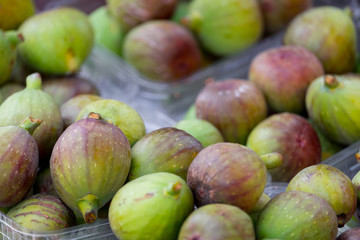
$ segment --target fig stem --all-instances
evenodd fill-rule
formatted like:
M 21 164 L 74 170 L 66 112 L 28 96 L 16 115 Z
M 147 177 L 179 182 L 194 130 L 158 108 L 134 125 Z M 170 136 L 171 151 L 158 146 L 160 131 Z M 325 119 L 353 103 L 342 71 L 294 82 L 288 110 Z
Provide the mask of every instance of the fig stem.
M 203 19 L 202 21 L 202 16 L 200 12 L 194 11 L 196 12 L 192 12 L 188 15 L 184 17 L 180 20 L 183 25 L 189 28 L 195 32 L 196 32 L 200 29 Z
M 339 83 L 336 77 L 332 75 L 326 75 L 324 78 L 325 85 L 329 88 L 331 89 L 336 88 L 339 84 Z
M 181 191 L 183 187 L 181 182 L 177 182 L 169 184 L 169 186 L 164 188 L 164 196 L 171 196 L 175 198 L 176 199 L 178 199 Z
M 281 166 L 283 163 L 283 157 L 280 153 L 274 152 L 275 153 L 270 153 L 262 155 L 260 157 L 263 161 L 265 163 L 266 167 L 268 170 Z
M 91 223 L 95 222 L 97 218 L 97 214 L 100 203 L 99 199 L 94 195 L 92 194 L 87 194 L 87 195 L 77 201 L 77 204 L 78 208 L 82 214 L 85 222 L 87 223 Z
M 10 30 L 5 32 L 5 36 L 10 45 L 13 50 L 15 50 L 16 47 L 19 43 L 24 41 L 23 35 L 14 30 Z
M 99 113 L 91 112 L 90 112 L 87 117 L 90 118 L 100 120 L 102 119 Z
M 42 82 L 41 75 L 38 73 L 34 73 L 27 76 L 26 81 L 26 88 L 28 89 L 32 89 L 41 90 L 42 88 Z
M 29 117 L 25 119 L 20 123 L 19 127 L 20 127 L 27 131 L 31 135 L 33 135 L 33 133 L 38 126 L 42 123 L 42 120 L 38 119 L 35 119 L 31 117 Z
M 359 162 L 360 164 L 360 149 L 355 155 L 355 156 L 357 160 L 357 162 Z

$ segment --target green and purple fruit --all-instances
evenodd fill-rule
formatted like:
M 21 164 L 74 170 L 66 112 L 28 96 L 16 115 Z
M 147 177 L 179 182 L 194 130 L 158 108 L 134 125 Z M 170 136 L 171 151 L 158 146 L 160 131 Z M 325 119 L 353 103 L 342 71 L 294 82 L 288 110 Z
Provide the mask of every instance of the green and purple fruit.
M 51 172 L 49 167 L 48 167 L 40 170 L 37 174 L 35 182 L 33 186 L 33 190 L 34 194 L 40 194 L 53 195 L 58 196 L 58 193 L 57 195 L 51 176 Z
M 216 82 L 206 85 L 199 93 L 196 99 L 195 104 L 196 117 L 207 121 L 213 124 L 221 133 L 226 142 L 233 142 L 243 144 L 245 143 L 249 133 L 259 122 L 266 118 L 267 114 L 267 108 L 264 96 L 260 90 L 252 83 L 246 80 L 234 79 L 227 79 L 227 80 Z
M 357 228 L 351 228 L 340 234 L 336 239 L 337 240 L 356 240 L 360 239 L 360 227 L 355 227 Z
M 338 74 L 346 73 L 354 71 L 356 59 L 356 30 L 355 25 L 348 11 L 332 6 L 322 6 L 310 9 L 298 15 L 288 26 L 284 38 L 284 45 L 296 45 L 305 47 L 316 55 L 322 63 L 325 71 L 325 73 Z
M 186 28 L 176 23 L 169 20 L 153 20 L 140 25 L 129 32 L 124 39 L 123 51 L 124 59 L 142 74 L 152 80 L 159 82 L 176 82 L 198 70 L 202 65 L 202 54 L 195 38 Z
M 144 175 L 157 172 L 169 172 L 179 176 L 186 180 L 189 166 L 198 153 L 203 149 L 202 145 L 196 138 L 184 131 L 176 128 L 168 127 L 158 129 L 147 134 L 137 141 L 132 148 L 132 156 L 131 167 L 128 178 L 130 181 Z
M 247 140 L 247 144 L 246 145 L 260 155 L 271 152 L 279 152 L 284 158 L 284 163 L 279 167 L 269 171 L 273 181 L 289 182 L 298 172 L 307 167 L 321 162 L 321 146 L 317 134 L 311 124 L 304 118 L 296 114 L 284 112 L 272 115 L 257 125 L 251 132 Z
M 330 205 L 323 199 L 313 194 L 300 191 L 287 191 L 279 194 L 269 201 L 260 214 L 256 227 L 256 236 L 260 239 L 280 239 L 303 240 L 335 240 L 338 230 L 336 214 Z
M 194 209 L 193 197 L 191 191 L 184 180 L 180 177 L 171 173 L 159 172 L 145 175 L 127 183 L 118 191 L 112 200 L 109 211 L 109 218 L 110 226 L 117 238 L 125 240 L 176 239 L 183 223 L 188 216 Z
M 302 191 L 314 194 L 326 200 L 333 208 L 337 215 L 339 227 L 343 227 L 351 218 L 354 214 L 356 210 L 357 204 L 356 190 L 352 182 L 347 175 L 333 166 L 322 164 L 312 166 L 308 167 L 299 172 L 289 183 L 286 191 Z
M 14 30 L 18 28 L 21 24 L 24 21 L 28 18 L 35 14 L 36 11 L 35 6 L 33 0 L 0 0 L 0 29 L 5 30 Z
M 60 137 L 56 143 L 50 159 L 50 165 L 51 175 L 56 191 L 65 204 L 73 210 L 79 220 L 83 218 L 86 223 L 94 222 L 97 218 L 97 210 L 106 204 L 124 184 L 130 169 L 131 159 L 131 150 L 129 142 L 121 130 L 114 125 L 107 122 L 101 119 L 99 114 L 92 113 L 86 118 L 78 121 L 68 127 Z
M 181 227 L 178 240 L 201 239 L 222 239 L 255 240 L 255 230 L 250 216 L 245 212 L 237 207 L 225 204 L 208 204 L 197 209 L 190 214 Z
M 23 199 L 29 192 L 35 180 L 38 169 L 39 161 L 39 157 L 38 148 L 36 142 L 32 136 L 33 131 L 41 124 L 41 120 L 29 118 L 27 118 L 18 126 L 10 126 L 0 127 L 0 134 L 1 138 L 0 143 L 0 167 L 1 171 L 0 178 L 0 186 L 1 190 L 0 199 L 0 207 L 7 207 L 15 205 Z

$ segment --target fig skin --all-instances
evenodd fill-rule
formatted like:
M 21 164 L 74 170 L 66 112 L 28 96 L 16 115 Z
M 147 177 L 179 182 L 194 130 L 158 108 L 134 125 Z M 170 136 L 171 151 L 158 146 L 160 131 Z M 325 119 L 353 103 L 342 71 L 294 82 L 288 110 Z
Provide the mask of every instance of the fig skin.
M 356 240 L 360 239 L 360 227 L 355 227 L 357 228 L 352 228 L 347 230 L 339 235 L 336 239 L 337 240 Z
M 313 194 L 300 191 L 288 191 L 276 195 L 264 208 L 261 212 L 257 223 L 255 227 L 256 231 L 256 236 L 260 239 L 280 239 L 303 240 L 335 240 L 338 231 L 336 214 L 330 205 L 323 199 Z
M 298 46 L 282 46 L 280 47 L 272 48 L 259 53 L 251 62 L 249 73 L 249 80 L 255 84 L 263 93 L 266 99 L 268 105 L 273 112 L 290 112 L 300 114 L 305 114 L 306 110 L 305 101 L 305 97 L 307 89 L 311 82 L 324 74 L 323 66 L 317 57 L 311 52 L 305 48 Z
M 322 63 L 325 71 L 325 73 L 338 74 L 346 73 L 354 71 L 356 59 L 356 30 L 352 19 L 348 11 L 332 6 L 322 6 L 320 7 L 312 8 L 298 15 L 289 25 L 286 30 L 284 38 L 284 45 L 296 45 L 305 47 L 316 55 Z
M 10 126 L 0 127 L 0 134 L 1 138 L 0 145 L 0 167 L 1 171 L 0 180 L 0 187 L 2 190 L 0 197 L 0 207 L 9 207 L 14 205 L 21 201 L 30 191 L 35 180 L 39 164 L 39 154 L 36 142 L 31 135 L 35 128 L 36 128 L 41 124 L 41 120 L 29 118 L 26 118 L 20 126 Z
M 196 117 L 207 121 L 213 124 L 221 133 L 226 142 L 233 142 L 243 144 L 245 143 L 249 133 L 259 122 L 266 118 L 267 114 L 267 108 L 265 99 L 261 91 L 252 83 L 248 81 L 240 79 L 227 79 L 220 82 L 215 82 L 205 86 L 199 93 L 195 101 Z
M 360 171 L 358 172 L 356 173 L 358 174 L 354 174 L 356 175 L 352 178 L 352 182 L 355 188 L 356 193 L 357 197 L 357 203 L 359 206 L 360 208 Z
M 178 0 L 170 0 L 166 1 L 160 0 L 107 0 L 107 7 L 111 15 L 120 23 L 123 28 L 127 31 L 141 24 L 149 21 L 155 19 L 169 19 L 172 15 L 176 7 Z
M 39 13 L 29 18 L 19 27 L 18 32 L 22 34 L 24 38 L 24 42 L 18 45 L 18 51 L 19 55 L 25 64 L 29 66 L 32 70 L 45 74 L 63 75 L 77 72 L 80 68 L 82 64 L 91 52 L 93 45 L 93 30 L 86 14 L 74 8 L 66 7 L 60 7 Z
M 35 7 L 33 0 L 14 0 L 10 1 L 6 0 L 0 0 L 0 29 L 5 30 L 14 30 L 18 28 L 21 24 L 23 22 L 28 18 L 34 15 L 36 10 Z
M 56 191 L 65 204 L 71 208 L 75 213 L 80 223 L 82 218 L 87 223 L 94 222 L 97 218 L 97 210 L 105 205 L 115 194 L 124 183 L 129 172 L 131 161 L 131 150 L 129 142 L 121 130 L 114 125 L 100 119 L 99 114 L 91 113 L 87 118 L 79 120 L 67 128 L 57 141 L 53 150 L 50 161 L 50 167 L 51 175 Z
M 135 143 L 132 148 L 132 158 L 130 171 L 128 177 L 129 181 L 144 175 L 156 172 L 169 172 L 179 176 L 186 180 L 189 166 L 198 153 L 203 149 L 202 145 L 196 138 L 184 131 L 176 128 L 168 127 L 158 129 L 147 134 Z
M 123 48 L 124 59 L 142 74 L 151 80 L 157 82 L 176 82 L 200 69 L 202 65 L 202 54 L 196 40 L 191 33 L 184 27 L 176 23 L 169 20 L 153 20 L 140 25 L 129 32 L 124 39 Z
M 54 185 L 52 181 L 50 169 L 51 168 L 47 167 L 40 170 L 37 174 L 35 182 L 33 186 L 33 190 L 34 194 L 42 194 L 58 196 L 58 195 L 56 192 Z
M 306 168 L 301 171 L 290 181 L 286 191 L 302 191 L 312 193 L 326 200 L 330 204 L 337 214 L 339 227 L 343 227 L 351 218 L 354 214 L 356 210 L 357 204 L 356 190 L 348 176 L 335 167 L 323 164 L 320 164 L 312 166 Z
M 239 144 L 233 143 L 216 143 L 205 148 L 196 156 L 190 165 L 187 177 L 187 182 L 194 195 L 196 206 L 201 206 L 212 203 L 223 203 L 236 206 L 249 213 L 253 209 L 263 193 L 267 179 L 267 170 L 265 165 L 258 154 L 249 148 Z
M 279 167 L 269 171 L 272 177 L 272 181 L 288 182 L 301 170 L 307 167 L 321 162 L 321 147 L 319 139 L 314 129 L 306 119 L 296 114 L 290 113 L 280 113 L 272 115 L 257 125 L 251 132 L 247 140 L 247 144 L 246 145 L 260 155 L 271 152 L 279 152 L 284 158 L 284 163 Z
M 197 209 L 189 215 L 181 227 L 178 240 L 201 239 L 227 239 L 250 240 L 255 240 L 255 230 L 251 219 L 249 215 L 240 209 L 234 206 L 226 204 L 208 204 Z
M 5 84 L 0 87 L 0 104 L 7 98 L 14 93 L 20 91 L 24 89 L 24 86 L 16 83 L 12 83 L 10 82 Z

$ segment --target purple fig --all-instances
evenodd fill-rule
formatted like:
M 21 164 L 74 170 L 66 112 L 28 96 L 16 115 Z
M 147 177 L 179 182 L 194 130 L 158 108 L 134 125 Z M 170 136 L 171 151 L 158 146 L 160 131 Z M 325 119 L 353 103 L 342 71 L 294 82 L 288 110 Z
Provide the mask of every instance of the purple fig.
M 267 116 L 267 108 L 265 99 L 261 91 L 252 83 L 246 80 L 234 79 L 229 79 L 224 81 L 211 83 L 203 88 L 197 96 L 195 104 L 197 118 L 205 120 L 211 123 L 220 131 L 223 136 L 225 141 L 245 144 L 248 135 L 255 126 Z
M 27 195 L 31 188 L 35 180 L 38 168 L 39 158 L 38 148 L 36 142 L 31 135 L 36 128 L 40 125 L 41 120 L 34 119 L 29 117 L 22 122 L 19 126 L 12 126 L 0 127 L 0 134 L 1 138 L 0 145 L 0 167 L 1 171 L 0 178 L 0 187 L 1 191 L 0 198 L 0 207 L 7 207 L 15 205 Z
M 94 113 L 90 113 L 87 118 L 77 121 L 66 129 L 55 144 L 50 161 L 50 165 L 51 175 L 56 191 L 60 197 L 75 213 L 78 219 L 82 219 L 87 223 L 93 223 L 97 218 L 97 213 L 98 209 L 104 206 L 115 194 L 124 183 L 130 170 L 131 158 L 131 150 L 129 142 L 121 130 L 114 125 L 107 122 L 101 119 L 99 114 Z
M 152 80 L 160 82 L 175 82 L 191 74 L 200 68 L 202 63 L 202 58 L 200 50 L 194 37 L 186 28 L 169 20 L 153 20 L 140 25 L 129 32 L 124 39 L 123 52 L 125 60 L 142 74 Z
M 352 228 L 347 230 L 339 235 L 336 239 L 337 240 L 359 240 L 360 238 L 360 227 L 355 227 L 357 228 Z
M 48 167 L 39 171 L 36 177 L 35 184 L 34 182 L 33 188 L 34 194 L 40 194 L 53 195 L 57 196 L 57 195 L 51 176 L 50 168 Z
M 279 152 L 284 157 L 284 161 L 283 165 L 275 169 L 269 171 L 273 181 L 289 182 L 299 171 L 307 167 L 321 162 L 321 147 L 319 139 L 314 129 L 306 119 L 298 115 L 291 113 L 278 113 L 269 117 L 257 125 L 251 132 L 247 141 L 247 146 L 259 154 L 264 154 L 270 152 Z
M 132 155 L 131 168 L 129 174 L 129 180 L 132 180 L 146 174 L 158 172 L 169 172 L 179 176 L 186 180 L 189 166 L 198 153 L 203 149 L 202 144 L 194 137 L 182 130 L 170 127 L 161 128 L 151 132 L 142 137 L 132 148 Z

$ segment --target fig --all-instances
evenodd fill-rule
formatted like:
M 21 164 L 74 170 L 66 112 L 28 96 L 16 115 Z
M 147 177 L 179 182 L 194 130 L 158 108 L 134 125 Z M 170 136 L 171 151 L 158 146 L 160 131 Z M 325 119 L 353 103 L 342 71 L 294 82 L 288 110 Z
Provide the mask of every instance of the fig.
M 89 15 L 89 19 L 93 29 L 94 33 L 94 39 L 95 43 L 101 46 L 118 55 L 118 56 L 122 56 L 122 45 L 125 34 L 124 30 L 120 23 L 112 16 L 110 14 L 105 5 L 96 9 Z
M 190 1 L 186 0 L 179 0 L 176 5 L 175 9 L 171 17 L 171 20 L 178 23 L 181 23 L 182 19 L 187 15 L 190 5 Z
M 18 28 L 21 24 L 24 21 L 28 18 L 35 14 L 36 9 L 33 0 L 11 0 L 13 1 L 5 0 L 0 0 L 0 29 L 5 30 L 14 30 Z
M 78 115 L 83 108 L 88 104 L 95 101 L 103 99 L 100 96 L 92 94 L 81 94 L 73 97 L 68 100 L 62 104 L 61 104 L 60 108 L 60 112 L 64 123 L 64 128 L 66 128 L 76 121 Z
M 124 103 L 116 100 L 108 99 L 100 99 L 102 100 L 95 101 L 88 104 L 81 110 L 76 119 L 79 120 L 87 117 L 90 112 L 95 112 L 100 114 L 103 119 L 112 123 L 120 129 L 121 129 L 129 141 L 132 147 L 139 139 L 145 135 L 145 126 L 143 120 L 136 110 Z
M 111 202 L 109 212 L 109 218 L 110 226 L 117 238 L 125 240 L 170 239 L 176 239 L 180 230 L 182 224 L 190 213 L 193 211 L 194 207 L 193 197 L 191 191 L 184 180 L 175 174 L 163 172 L 158 172 L 145 175 L 127 183 L 118 191 Z
M 196 138 L 182 130 L 170 127 L 163 128 L 160 128 L 149 133 L 144 136 L 133 145 L 132 150 L 132 157 L 131 166 L 128 179 L 131 180 L 150 173 L 159 172 L 169 172 L 179 176 L 186 180 L 189 166 L 198 153 L 203 149 L 202 145 Z
M 340 74 L 354 71 L 356 58 L 356 30 L 352 19 L 347 10 L 343 10 L 333 6 L 321 6 L 306 10 L 293 19 L 287 28 L 283 41 L 285 45 L 296 45 L 305 47 L 316 55 L 322 63 L 325 71 L 325 73 Z
M 265 163 L 259 155 L 249 148 L 236 143 L 217 143 L 209 146 L 200 151 L 189 166 L 187 177 L 187 183 L 191 189 L 194 195 L 196 206 L 201 206 L 212 203 L 223 203 L 236 206 L 249 213 L 253 209 L 263 193 L 267 179 L 267 171 Z
M 245 143 L 249 133 L 259 122 L 266 118 L 267 114 L 267 108 L 265 99 L 261 91 L 252 83 L 248 81 L 240 79 L 229 79 L 219 82 L 214 82 L 205 86 L 199 93 L 196 99 L 195 104 L 196 117 L 207 121 L 213 124 L 221 133 L 226 142 L 233 142 L 243 144 Z
M 0 104 L 8 97 L 14 93 L 20 91 L 24 89 L 24 86 L 21 85 L 17 83 L 12 83 L 10 82 L 5 84 L 0 87 Z
M 24 42 L 18 45 L 18 51 L 19 55 L 25 64 L 35 71 L 46 74 L 57 74 L 59 75 L 78 72 L 82 64 L 91 52 L 93 44 L 93 31 L 90 22 L 87 17 L 86 14 L 74 8 L 66 7 L 59 7 L 39 13 L 29 18 L 19 27 L 18 31 L 24 38 Z
M 323 134 L 335 143 L 341 144 L 346 146 L 360 140 L 360 81 L 348 79 L 348 77 L 344 75 L 323 75 L 312 82 L 309 87 L 306 96 L 306 107 L 310 118 Z
M 358 171 L 352 179 L 352 182 L 355 188 L 356 193 L 357 197 L 357 202 L 360 208 L 360 171 Z
M 178 122 L 174 127 L 185 131 L 200 141 L 204 148 L 205 147 L 215 143 L 224 142 L 224 140 L 221 134 L 217 128 L 212 124 L 209 122 L 205 120 L 199 119 L 190 119 L 188 120 L 183 120 Z
M 299 172 L 290 182 L 286 190 L 289 191 L 302 191 L 312 193 L 326 200 L 333 208 L 337 215 L 339 227 L 343 227 L 351 218 L 354 215 L 357 205 L 356 191 L 354 186 L 348 176 L 338 169 L 332 166 L 323 164 L 317 164 L 319 165 L 310 166 Z
M 303 240 L 326 240 L 335 239 L 338 231 L 336 214 L 330 205 L 323 199 L 313 194 L 301 191 L 288 191 L 276 195 L 264 208 L 261 212 L 257 223 L 255 227 L 257 239 L 280 239 Z
M 125 37 L 123 45 L 123 55 L 125 60 L 132 66 L 142 74 L 153 81 L 160 82 L 176 82 L 185 77 L 188 76 L 200 68 L 202 64 L 202 55 L 196 40 L 190 32 L 184 27 L 176 23 L 169 20 L 153 20 L 142 24 L 131 30 Z
M 51 176 L 50 168 L 48 167 L 40 170 L 37 174 L 35 182 L 33 186 L 34 195 L 35 194 L 40 194 L 53 195 L 58 196 L 55 189 Z
M 43 91 L 46 92 L 53 97 L 53 98 L 58 105 L 59 106 L 66 101 L 73 97 L 77 95 L 84 94 L 89 94 L 100 95 L 99 90 L 95 84 L 88 80 L 82 77 L 74 76 L 67 77 L 62 77 L 50 78 L 44 79 L 43 86 Z
M 251 211 L 249 214 L 255 226 L 259 218 L 259 216 L 261 212 L 266 205 L 271 199 L 267 194 L 263 193 L 253 209 Z
M 53 147 L 57 139 L 63 131 L 63 124 L 58 106 L 50 95 L 42 91 L 41 88 L 42 81 L 41 77 L 37 72 L 28 76 L 26 82 L 27 80 L 26 88 L 23 90 L 15 93 L 8 97 L 0 106 L 0 126 L 17 125 L 24 119 L 29 116 L 42 120 L 42 124 L 35 130 L 33 136 L 37 143 L 39 152 L 40 161 L 40 165 L 48 165 L 49 158 Z
M 186 112 L 183 119 L 186 120 L 192 119 L 196 119 L 197 118 L 196 115 L 196 110 L 195 103 L 191 105 Z
M 177 240 L 202 239 L 227 239 L 250 240 L 255 240 L 255 232 L 253 224 L 249 215 L 245 212 L 237 207 L 226 204 L 208 204 L 197 209 L 190 214 L 185 221 L 182 226 Z
M 264 20 L 264 25 L 266 33 L 271 34 L 279 31 L 283 29 L 299 14 L 307 10 L 313 6 L 312 0 L 260 0 L 259 2 L 262 13 Z
M 321 63 L 315 55 L 305 48 L 298 46 L 280 46 L 263 51 L 254 57 L 251 63 L 249 73 L 249 80 L 255 84 L 263 93 L 270 108 L 274 112 L 290 112 L 300 114 L 305 114 L 306 110 L 305 103 L 305 97 L 307 89 L 311 82 L 318 77 L 323 75 L 324 71 Z
M 165 1 L 161 0 L 107 0 L 107 7 L 111 15 L 117 19 L 117 20 L 126 31 L 128 31 L 136 26 L 154 19 L 169 19 L 172 15 L 176 7 L 178 0 L 169 0 Z
M 21 202 L 15 206 L 8 212 L 7 216 L 22 226 L 30 230 L 37 231 L 50 231 L 62 229 L 69 227 L 74 225 L 74 215 L 71 211 L 58 197 L 50 195 L 41 194 L 37 194 Z
M 351 228 L 345 231 L 338 236 L 337 236 L 336 240 L 356 240 L 360 239 L 360 227 L 355 227 L 357 228 Z
M 204 0 L 194 0 L 190 4 L 187 16 L 181 21 L 195 33 L 204 49 L 216 56 L 225 56 L 234 54 L 247 48 L 259 40 L 262 36 L 264 27 L 263 25 L 261 9 L 257 0 L 224 0 L 220 1 Z
M 251 132 L 247 140 L 246 145 L 260 155 L 271 152 L 279 152 L 284 158 L 284 163 L 279 167 L 268 171 L 270 172 L 273 181 L 288 182 L 301 170 L 307 167 L 321 162 L 321 147 L 319 139 L 312 125 L 304 118 L 299 115 L 285 112 L 272 115 L 258 124 Z
M 38 168 L 39 161 L 38 148 L 36 142 L 32 136 L 35 129 L 41 124 L 41 120 L 35 119 L 28 117 L 18 126 L 10 126 L 0 127 L 0 134 L 1 138 L 0 145 L 0 167 L 1 171 L 0 178 L 0 186 L 1 190 L 0 199 L 0 207 L 9 207 L 14 205 L 21 201 L 29 192 L 35 180 Z
M 129 142 L 121 130 L 114 125 L 102 120 L 99 114 L 91 113 L 87 118 L 79 120 L 67 128 L 59 138 L 56 143 L 50 159 L 50 169 L 53 182 L 56 191 L 64 203 L 74 211 L 79 222 L 83 220 L 87 223 L 93 223 L 97 218 L 97 210 L 105 205 L 115 194 L 124 183 L 129 172 L 131 161 L 131 150 Z

